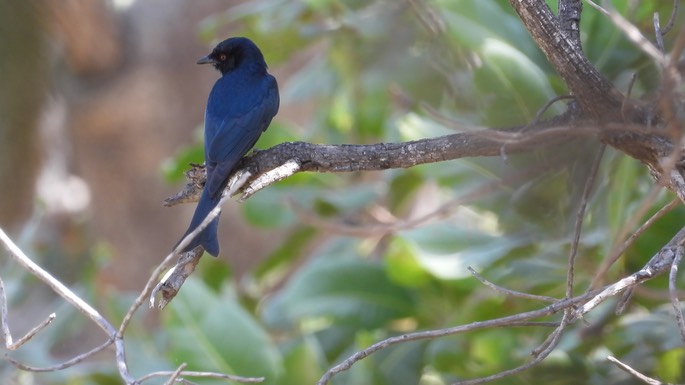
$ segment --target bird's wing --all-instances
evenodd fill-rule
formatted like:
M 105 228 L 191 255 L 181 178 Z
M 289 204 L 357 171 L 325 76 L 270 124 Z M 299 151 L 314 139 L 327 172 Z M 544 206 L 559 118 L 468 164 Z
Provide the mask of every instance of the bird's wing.
M 278 109 L 279 101 L 278 93 L 274 78 L 269 76 L 266 89 L 261 99 L 244 113 L 239 116 L 227 117 L 222 122 L 211 139 L 211 143 L 206 143 L 206 159 L 216 165 L 205 187 L 212 196 L 216 196 L 222 192 L 228 177 L 242 157 L 254 146 L 263 131 L 267 128 Z

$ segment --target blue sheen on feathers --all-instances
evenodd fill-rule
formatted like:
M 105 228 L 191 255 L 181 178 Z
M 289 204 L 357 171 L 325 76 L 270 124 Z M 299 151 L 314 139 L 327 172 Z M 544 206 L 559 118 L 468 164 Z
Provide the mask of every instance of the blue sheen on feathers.
M 197 64 L 212 64 L 222 75 L 214 85 L 209 96 L 205 113 L 204 145 L 207 180 L 186 235 L 195 229 L 220 200 L 224 189 L 237 164 L 252 148 L 262 133 L 266 130 L 279 108 L 279 95 L 276 79 L 267 72 L 267 67 L 260 49 L 250 40 L 243 37 L 234 37 L 226 40 L 217 45 L 210 54 L 198 60 Z M 209 255 L 218 256 L 220 249 L 217 233 L 218 216 L 196 237 L 182 251 L 189 251 L 201 245 Z

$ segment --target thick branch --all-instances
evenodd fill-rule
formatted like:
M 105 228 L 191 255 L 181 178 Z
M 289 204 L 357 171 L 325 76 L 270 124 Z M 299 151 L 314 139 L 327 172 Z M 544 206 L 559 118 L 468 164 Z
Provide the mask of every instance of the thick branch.
M 297 171 L 332 172 L 372 171 L 412 167 L 417 165 L 458 159 L 466 157 L 499 156 L 531 151 L 549 145 L 561 143 L 574 138 L 596 135 L 597 129 L 562 126 L 550 126 L 549 121 L 538 127 L 530 127 L 523 133 L 524 126 L 503 130 L 486 130 L 474 132 L 467 132 L 406 142 L 359 145 L 344 144 L 340 145 L 315 144 L 302 142 L 290 142 L 282 143 L 266 150 L 257 150 L 243 159 L 238 168 L 258 177 L 291 161 L 296 162 L 299 166 Z M 205 179 L 204 166 L 193 165 L 192 169 L 185 173 L 189 181 L 182 191 L 164 201 L 164 206 L 173 206 L 177 204 L 198 201 Z
M 421 164 L 432 163 L 468 157 L 487 156 L 496 156 L 527 151 L 540 146 L 540 138 L 512 133 L 493 131 L 486 131 L 478 133 L 462 133 L 401 143 L 382 143 L 370 145 L 327 145 L 298 142 L 284 143 L 274 147 L 273 151 L 260 151 L 251 156 L 244 166 L 251 172 L 254 166 L 257 175 L 283 164 L 283 159 L 296 159 L 300 161 L 301 171 L 334 172 L 368 171 L 401 168 L 408 168 Z M 547 136 L 544 141 L 546 144 L 557 143 L 576 135 L 570 132 L 562 133 L 556 137 Z
M 508 0 L 518 15 L 536 43 L 541 49 L 549 61 L 563 80 L 582 108 L 589 117 L 602 121 L 617 119 L 624 97 L 589 61 L 584 55 L 573 34 L 567 35 L 557 23 L 556 19 L 544 0 Z
M 671 140 L 662 134 L 643 127 L 620 124 L 612 124 L 601 127 L 592 125 L 554 126 L 544 121 L 539 127 L 516 127 L 503 130 L 488 130 L 460 133 L 439 137 L 407 142 L 363 145 L 327 145 L 298 142 L 283 143 L 266 150 L 256 151 L 242 160 L 239 169 L 244 170 L 257 177 L 291 162 L 298 165 L 296 172 L 308 171 L 321 172 L 336 172 L 369 171 L 411 167 L 417 165 L 458 159 L 466 157 L 501 156 L 505 158 L 512 154 L 528 152 L 547 146 L 567 142 L 575 138 L 598 136 L 604 142 L 648 165 L 655 175 L 661 175 L 660 160 L 672 154 L 673 146 Z M 168 206 L 197 201 L 204 185 L 205 175 L 203 166 L 195 165 L 186 174 L 188 182 L 181 192 L 165 200 L 164 205 Z M 255 181 L 251 181 L 242 192 L 249 191 Z M 557 123 L 566 123 L 559 119 Z
M 564 34 L 581 50 L 580 29 L 580 21 L 582 9 L 582 0 L 558 0 L 558 19 L 559 27 Z

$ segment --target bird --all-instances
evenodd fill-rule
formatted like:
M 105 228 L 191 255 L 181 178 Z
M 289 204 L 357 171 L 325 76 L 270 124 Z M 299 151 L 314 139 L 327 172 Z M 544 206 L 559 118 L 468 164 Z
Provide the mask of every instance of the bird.
M 231 37 L 221 42 L 208 55 L 198 59 L 197 64 L 211 64 L 221 75 L 214 85 L 209 95 L 204 116 L 204 149 L 206 180 L 201 196 L 183 239 L 200 225 L 212 209 L 218 205 L 229 178 L 235 170 L 237 164 L 253 147 L 262 133 L 267 129 L 278 111 L 280 102 L 277 81 L 267 70 L 267 65 L 262 53 L 255 43 L 246 37 Z M 187 252 L 199 246 L 203 247 L 205 252 L 215 257 L 221 252 L 217 234 L 219 217 L 218 216 L 180 251 Z

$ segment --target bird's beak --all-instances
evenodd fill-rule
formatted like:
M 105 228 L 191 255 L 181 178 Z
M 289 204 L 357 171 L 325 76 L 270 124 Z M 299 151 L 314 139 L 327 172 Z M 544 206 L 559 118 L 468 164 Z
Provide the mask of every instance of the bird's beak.
M 197 60 L 196 64 L 211 64 L 216 63 L 216 61 L 208 55 Z

